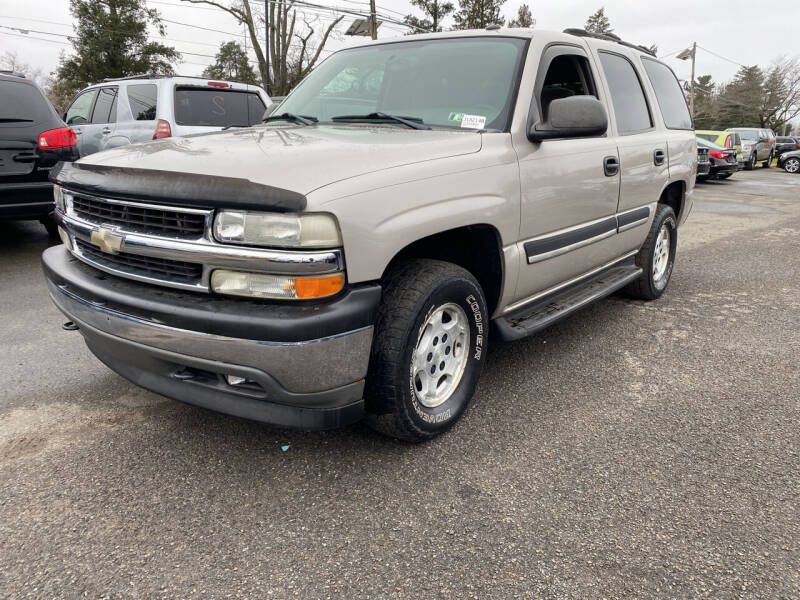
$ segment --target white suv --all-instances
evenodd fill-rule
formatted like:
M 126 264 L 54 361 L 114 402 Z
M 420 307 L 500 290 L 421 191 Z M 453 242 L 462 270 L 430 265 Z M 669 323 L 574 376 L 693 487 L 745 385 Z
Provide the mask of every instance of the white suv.
M 77 133 L 79 154 L 84 156 L 103 150 L 130 144 L 168 137 L 180 137 L 192 134 L 211 132 L 234 126 L 249 126 L 260 122 L 271 101 L 263 89 L 257 86 L 227 81 L 211 81 L 206 78 L 144 75 L 127 78 L 110 80 L 87 87 L 73 101 L 64 116 L 64 121 Z

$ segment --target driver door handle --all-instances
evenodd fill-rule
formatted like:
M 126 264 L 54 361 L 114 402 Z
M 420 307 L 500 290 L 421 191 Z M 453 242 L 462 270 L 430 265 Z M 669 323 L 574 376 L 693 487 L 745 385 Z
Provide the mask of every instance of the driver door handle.
M 657 166 L 663 165 L 665 161 L 666 157 L 664 150 L 660 149 L 656 149 L 654 152 L 654 164 Z
M 105 134 L 109 134 L 111 133 L 111 129 L 109 127 L 105 127 L 102 129 L 102 133 Z
M 608 177 L 616 175 L 619 171 L 620 165 L 618 158 L 615 156 L 606 156 L 603 160 L 604 175 Z

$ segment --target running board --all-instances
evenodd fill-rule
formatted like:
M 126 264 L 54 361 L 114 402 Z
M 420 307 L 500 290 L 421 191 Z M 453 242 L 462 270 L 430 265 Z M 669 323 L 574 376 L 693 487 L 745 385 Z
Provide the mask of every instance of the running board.
M 613 293 L 639 277 L 644 271 L 630 262 L 610 268 L 563 291 L 557 293 L 505 316 L 497 318 L 493 321 L 501 339 L 508 341 L 520 339 L 535 333 L 588 305 Z

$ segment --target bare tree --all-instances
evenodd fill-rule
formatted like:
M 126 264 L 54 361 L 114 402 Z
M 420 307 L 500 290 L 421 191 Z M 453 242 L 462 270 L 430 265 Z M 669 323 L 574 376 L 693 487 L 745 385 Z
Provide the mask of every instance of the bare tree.
M 180 0 L 194 4 L 206 4 L 222 10 L 232 16 L 247 27 L 250 42 L 255 53 L 263 85 L 274 95 L 284 95 L 310 71 L 316 64 L 324 47 L 336 26 L 342 21 L 343 15 L 335 19 L 324 29 L 323 34 L 318 34 L 314 22 L 309 20 L 303 14 L 298 24 L 298 13 L 294 0 L 274 0 L 269 3 L 269 32 L 270 48 L 266 50 L 269 54 L 271 65 L 268 73 L 266 57 L 262 36 L 259 35 L 258 23 L 263 23 L 264 19 L 257 19 L 250 5 L 251 0 L 229 0 L 227 4 L 214 0 Z
M 26 78 L 34 80 L 39 86 L 45 86 L 46 79 L 41 68 L 35 68 L 19 59 L 18 55 L 13 52 L 6 51 L 0 58 L 0 70 L 5 70 L 24 75 Z
M 800 59 L 781 57 L 775 61 L 765 75 L 763 86 L 763 92 L 760 109 L 760 118 L 762 126 L 771 128 L 778 131 L 800 114 Z

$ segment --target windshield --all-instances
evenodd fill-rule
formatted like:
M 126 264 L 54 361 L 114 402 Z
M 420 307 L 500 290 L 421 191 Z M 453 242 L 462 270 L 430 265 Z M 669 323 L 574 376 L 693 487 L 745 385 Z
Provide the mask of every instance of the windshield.
M 496 37 L 472 37 L 402 42 L 363 47 L 337 52 L 325 61 L 306 78 L 282 104 L 279 111 L 315 118 L 322 122 L 341 116 L 367 115 L 376 112 L 420 120 L 429 126 L 482 129 L 506 129 L 516 86 L 517 74 L 526 44 L 524 39 Z

